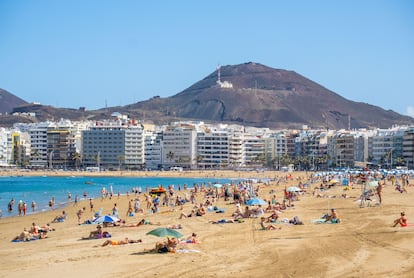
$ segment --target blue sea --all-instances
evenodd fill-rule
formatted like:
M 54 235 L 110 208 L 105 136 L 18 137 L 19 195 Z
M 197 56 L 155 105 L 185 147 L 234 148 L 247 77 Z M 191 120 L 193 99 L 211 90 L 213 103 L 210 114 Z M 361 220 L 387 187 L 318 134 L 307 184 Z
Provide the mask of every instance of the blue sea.
M 66 206 L 68 202 L 68 193 L 70 192 L 72 203 L 75 199 L 76 194 L 80 200 L 84 200 L 84 192 L 88 193 L 86 199 L 93 198 L 100 198 L 102 190 L 104 186 L 109 193 L 111 186 L 115 196 L 119 192 L 123 195 L 141 187 L 143 193 L 149 188 L 161 186 L 167 187 L 172 184 L 176 190 L 184 188 L 184 183 L 191 189 L 196 183 L 200 185 L 212 183 L 230 183 L 232 179 L 194 178 L 145 177 L 48 177 L 32 177 L 15 176 L 11 177 L 0 177 L 0 208 L 3 218 L 18 215 L 17 205 L 19 201 L 26 202 L 27 206 L 27 214 L 36 213 L 49 210 L 49 200 L 54 198 L 55 202 L 54 209 Z M 13 212 L 8 212 L 7 205 L 13 197 L 14 201 Z M 34 200 L 37 205 L 36 211 L 32 212 L 31 204 Z

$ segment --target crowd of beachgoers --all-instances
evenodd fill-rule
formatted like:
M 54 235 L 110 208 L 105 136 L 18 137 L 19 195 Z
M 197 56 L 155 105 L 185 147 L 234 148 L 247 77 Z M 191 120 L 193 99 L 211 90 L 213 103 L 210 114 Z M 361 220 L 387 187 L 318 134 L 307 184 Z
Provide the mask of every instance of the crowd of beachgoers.
M 14 227 L 15 234 L 9 240 L 16 242 L 42 241 L 47 238 L 50 242 L 63 229 L 73 231 L 64 236 L 68 240 L 94 243 L 90 247 L 101 247 L 124 245 L 141 245 L 139 254 L 159 253 L 200 252 L 211 244 L 212 239 L 207 237 L 209 226 L 239 225 L 240 230 L 267 231 L 273 230 L 277 233 L 282 233 L 286 228 L 292 233 L 291 227 L 307 226 L 311 225 L 317 229 L 319 224 L 332 224 L 341 226 L 353 220 L 344 214 L 344 208 L 332 206 L 342 200 L 354 208 L 370 207 L 382 208 L 384 200 L 384 188 L 387 193 L 385 197 L 395 191 L 402 196 L 409 195 L 412 176 L 408 173 L 388 173 L 368 170 L 356 173 L 338 172 L 279 173 L 270 178 L 249 178 L 236 182 L 222 184 L 218 183 L 195 184 L 190 187 L 177 188 L 171 185 L 162 186 L 144 192 L 139 188 L 133 188 L 129 191 L 115 194 L 110 190 L 102 188 L 100 198 L 74 197 L 68 194 L 68 205 L 56 211 L 52 199 L 49 212 L 26 216 L 21 204 L 11 204 L 11 208 L 23 211 L 14 219 L 22 219 L 19 223 L 23 224 L 18 232 Z M 388 220 L 387 227 L 406 227 L 411 225 L 408 221 L 409 214 L 402 210 Z M 311 203 L 320 203 L 314 213 L 305 208 L 302 200 Z M 41 215 L 54 215 L 46 220 Z M 44 223 L 36 224 L 39 217 Z

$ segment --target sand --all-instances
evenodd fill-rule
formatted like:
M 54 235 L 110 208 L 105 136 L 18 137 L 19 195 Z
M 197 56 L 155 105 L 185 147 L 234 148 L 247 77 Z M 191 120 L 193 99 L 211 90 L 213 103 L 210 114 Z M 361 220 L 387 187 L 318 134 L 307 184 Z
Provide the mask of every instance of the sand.
M 324 193 L 330 197 L 318 198 L 312 195 L 314 184 L 295 204 L 295 208 L 288 208 L 281 216 L 288 219 L 298 216 L 305 225 L 276 224 L 282 229 L 265 231 L 259 229 L 259 218 L 246 219 L 244 223 L 212 224 L 207 221 L 229 218 L 236 206 L 229 201 L 219 200 L 216 206 L 226 209 L 225 213 L 208 212 L 205 216 L 178 220 L 181 209 L 177 206 L 173 212 L 165 206 L 156 214 L 142 213 L 126 218 L 127 223 L 136 223 L 143 218 L 160 223 L 162 227 L 179 223 L 184 227 L 179 231 L 186 236 L 197 233 L 200 244 L 181 244 L 178 249 L 187 251 L 163 254 L 151 254 L 143 251 L 154 247 L 156 242 L 163 239 L 145 234 L 158 226 L 148 225 L 131 228 L 105 227 L 115 241 L 128 237 L 132 239 L 142 239 L 143 243 L 101 247 L 105 239 L 81 240 L 82 236 L 87 236 L 96 225 L 77 225 L 76 211 L 84 204 L 87 209 L 82 220 L 93 216 L 87 202 L 65 208 L 69 217 L 64 223 L 51 223 L 55 231 L 50 232 L 47 239 L 15 243 L 10 241 L 26 227 L 30 228 L 32 221 L 44 226 L 62 211 L 53 211 L 27 216 L 0 219 L 0 277 L 172 277 L 414 277 L 414 227 L 391 227 L 393 220 L 404 210 L 410 222 L 414 214 L 412 188 L 408 187 L 408 193 L 399 193 L 388 182 L 383 191 L 383 204 L 377 207 L 375 199 L 370 206 L 360 207 L 357 198 L 360 194 L 360 186 L 345 192 L 340 185 Z M 122 173 L 122 175 L 165 175 L 188 176 L 272 178 L 287 174 L 277 172 L 241 172 L 221 171 L 209 172 L 196 171 L 175 173 L 167 172 Z M 306 177 L 305 173 L 293 173 L 293 180 L 280 184 L 260 184 L 259 198 L 270 199 L 270 190 L 275 190 L 278 200 L 282 199 L 284 186 L 297 185 L 297 177 Z M 126 214 L 128 203 L 127 195 L 104 200 L 95 200 L 95 209 L 103 208 L 103 212 L 110 212 L 114 203 L 118 204 L 121 217 Z M 334 206 L 343 221 L 339 224 L 315 224 L 311 221 L 318 218 Z M 48 175 L 75 175 L 76 173 L 47 172 Z M 188 213 L 193 206 L 187 203 L 182 210 Z M 200 203 L 205 200 L 203 194 L 198 194 L 197 199 Z M 18 174 L 46 174 L 42 173 L 13 173 Z M 348 198 L 340 197 L 344 192 Z M 144 197 L 141 202 L 145 208 Z M 121 174 L 112 172 L 107 174 Z

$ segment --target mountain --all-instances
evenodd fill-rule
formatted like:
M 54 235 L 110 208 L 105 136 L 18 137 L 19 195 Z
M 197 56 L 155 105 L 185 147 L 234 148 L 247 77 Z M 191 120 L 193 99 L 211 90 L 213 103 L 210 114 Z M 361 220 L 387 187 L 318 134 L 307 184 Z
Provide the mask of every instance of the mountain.
M 218 83 L 218 72 L 216 71 L 178 94 L 167 98 L 161 98 L 155 97 L 149 100 L 130 105 L 124 107 L 126 111 L 146 112 L 147 115 L 157 113 L 161 115 L 182 118 L 221 122 L 235 123 L 253 126 L 276 128 L 296 128 L 306 125 L 313 127 L 327 127 L 336 129 L 345 128 L 349 125 L 353 128 L 372 127 L 388 128 L 396 124 L 414 124 L 414 119 L 410 117 L 401 115 L 393 111 L 384 109 L 365 103 L 348 100 L 293 71 L 272 68 L 256 63 L 249 63 L 231 66 L 225 66 L 220 69 L 220 83 Z
M 328 127 L 332 129 L 373 127 L 388 128 L 395 124 L 404 125 L 414 124 L 414 119 L 370 104 L 348 100 L 316 83 L 293 71 L 272 68 L 256 63 L 250 63 L 224 66 L 220 68 L 220 80 L 218 80 L 218 70 L 212 73 L 183 91 L 173 96 L 164 98 L 156 96 L 148 100 L 124 106 L 112 107 L 91 111 L 27 104 L 14 109 L 17 112 L 36 112 L 36 120 L 56 119 L 65 118 L 73 120 L 110 118 L 113 112 L 125 113 L 131 118 L 150 120 L 156 124 L 163 124 L 180 120 L 202 120 L 208 122 L 217 122 L 232 123 L 250 126 L 277 128 L 301 128 L 304 124 L 313 128 Z
M 0 113 L 2 114 L 11 113 L 15 107 L 22 105 L 27 104 L 27 102 L 20 98 L 14 95 L 7 91 L 0 88 Z

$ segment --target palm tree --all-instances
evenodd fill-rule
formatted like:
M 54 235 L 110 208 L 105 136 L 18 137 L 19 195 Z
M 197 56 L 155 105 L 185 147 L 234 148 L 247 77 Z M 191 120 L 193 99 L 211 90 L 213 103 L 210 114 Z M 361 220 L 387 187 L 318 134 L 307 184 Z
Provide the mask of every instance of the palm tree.
M 40 157 L 40 153 L 38 149 L 32 149 L 31 155 L 32 159 L 36 159 Z
M 197 169 L 199 165 L 199 164 L 203 162 L 204 158 L 202 155 L 197 155 L 196 159 L 197 165 Z
M 403 157 L 397 157 L 395 160 L 394 165 L 397 166 L 404 166 L 406 162 L 405 161 Z
M 67 155 L 65 154 L 61 154 L 61 159 L 65 160 L 64 161 L 64 165 L 66 171 L 67 165 Z
M 122 167 L 120 166 L 122 166 L 122 162 L 126 161 L 125 160 L 125 156 L 123 155 L 118 155 L 117 160 L 118 158 L 119 167 L 119 171 L 120 171 Z
M 77 152 L 73 153 L 72 158 L 72 160 L 76 161 L 75 162 L 75 166 L 77 170 L 78 169 L 80 165 L 80 163 L 82 158 L 80 153 Z
M 175 154 L 171 151 L 169 151 L 166 156 L 169 161 L 170 159 L 170 162 L 172 162 L 175 156 Z
M 283 154 L 280 159 L 280 164 L 283 166 L 289 166 L 287 165 L 292 164 L 293 161 L 291 157 L 287 154 Z

